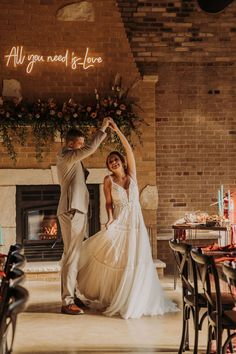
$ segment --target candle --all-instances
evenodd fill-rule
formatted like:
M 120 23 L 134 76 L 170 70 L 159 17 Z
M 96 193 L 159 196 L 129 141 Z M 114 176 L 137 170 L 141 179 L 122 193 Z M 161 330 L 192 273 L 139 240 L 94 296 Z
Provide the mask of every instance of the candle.
M 223 217 L 224 211 L 224 191 L 223 186 L 222 184 L 220 189 L 221 199 L 221 214 Z
M 219 189 L 218 192 L 218 214 L 221 215 L 221 193 Z
M 230 190 L 228 190 L 228 215 L 231 210 L 231 203 L 230 194 Z
M 0 246 L 4 244 L 3 241 L 3 236 L 2 227 L 0 224 Z

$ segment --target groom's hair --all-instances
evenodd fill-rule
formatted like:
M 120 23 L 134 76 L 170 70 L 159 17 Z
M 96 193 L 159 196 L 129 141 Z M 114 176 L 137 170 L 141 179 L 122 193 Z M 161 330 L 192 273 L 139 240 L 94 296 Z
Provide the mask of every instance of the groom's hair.
M 69 141 L 74 141 L 78 138 L 81 137 L 85 137 L 85 134 L 81 131 L 75 128 L 71 128 L 71 130 L 70 128 L 66 134 L 66 137 L 65 138 L 67 144 Z

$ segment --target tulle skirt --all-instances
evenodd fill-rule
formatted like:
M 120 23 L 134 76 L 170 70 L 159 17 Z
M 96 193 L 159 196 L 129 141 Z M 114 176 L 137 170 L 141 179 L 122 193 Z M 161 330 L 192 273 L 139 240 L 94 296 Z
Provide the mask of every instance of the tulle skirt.
M 79 265 L 78 282 L 78 291 L 91 307 L 102 309 L 104 314 L 108 316 L 119 315 L 124 318 L 138 318 L 144 315 L 161 315 L 166 312 L 177 311 L 176 305 L 165 297 L 152 259 L 148 235 L 143 221 L 142 214 L 138 212 L 138 218 L 130 218 L 128 223 L 120 214 L 120 218 L 114 221 L 107 230 L 103 230 L 91 237 L 83 243 Z

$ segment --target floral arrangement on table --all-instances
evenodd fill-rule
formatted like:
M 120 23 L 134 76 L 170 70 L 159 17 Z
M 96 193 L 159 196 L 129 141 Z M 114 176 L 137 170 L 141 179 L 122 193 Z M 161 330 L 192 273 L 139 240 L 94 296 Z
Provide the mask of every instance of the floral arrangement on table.
M 111 116 L 126 136 L 131 143 L 132 131 L 137 135 L 141 143 L 141 136 L 140 125 L 145 122 L 133 109 L 134 104 L 140 108 L 136 103 L 134 99 L 128 98 L 129 91 L 134 84 L 129 88 L 124 90 L 121 85 L 121 76 L 117 74 L 109 92 L 102 97 L 96 89 L 92 103 L 86 104 L 82 104 L 71 98 L 60 104 L 53 97 L 46 100 L 39 99 L 34 102 L 29 102 L 24 99 L 3 100 L 0 96 L 0 136 L 9 156 L 12 160 L 16 161 L 17 157 L 15 149 L 15 142 L 25 145 L 29 128 L 31 126 L 36 152 L 36 158 L 40 160 L 42 157 L 42 152 L 59 133 L 62 138 L 70 127 L 77 127 L 85 133 L 90 133 L 96 128 L 100 126 L 102 119 L 106 116 Z M 121 148 L 119 138 L 109 130 L 108 139 L 110 144 L 111 142 L 116 150 Z
M 209 215 L 208 213 L 199 211 L 193 212 L 195 211 L 187 213 L 186 213 L 184 217 L 180 219 L 175 222 L 176 225 L 181 224 L 198 225 L 202 225 L 208 227 L 220 226 L 224 226 L 228 225 L 229 220 L 223 215 L 213 214 L 215 215 Z

